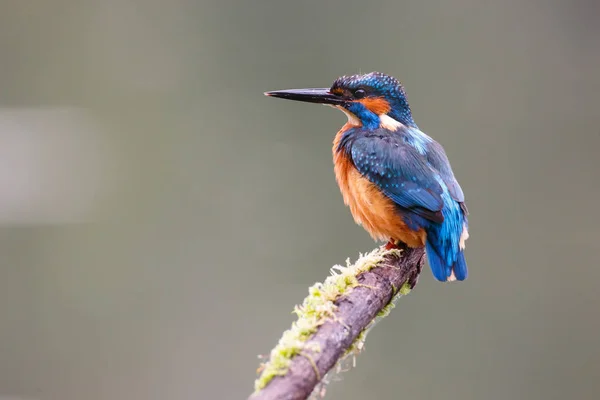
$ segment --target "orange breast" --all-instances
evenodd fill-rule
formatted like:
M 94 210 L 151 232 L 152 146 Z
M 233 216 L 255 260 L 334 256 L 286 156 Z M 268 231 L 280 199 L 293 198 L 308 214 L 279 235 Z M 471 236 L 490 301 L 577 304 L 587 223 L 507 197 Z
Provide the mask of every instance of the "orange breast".
M 345 203 L 350 209 L 356 223 L 363 226 L 375 240 L 399 240 L 411 247 L 420 247 L 425 245 L 425 230 L 414 231 L 407 227 L 394 203 L 380 191 L 378 187 L 362 176 L 345 153 L 337 151 L 338 145 L 345 130 L 350 129 L 350 125 L 346 124 L 335 137 L 333 149 L 335 175 Z

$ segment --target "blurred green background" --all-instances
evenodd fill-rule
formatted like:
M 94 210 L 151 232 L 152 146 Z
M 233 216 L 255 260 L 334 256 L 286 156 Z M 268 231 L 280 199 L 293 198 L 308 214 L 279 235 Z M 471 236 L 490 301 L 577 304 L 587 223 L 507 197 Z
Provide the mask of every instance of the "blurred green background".
M 0 22 L 0 398 L 58 400 L 243 399 L 251 392 L 259 354 L 267 354 L 294 318 L 290 313 L 309 285 L 328 276 L 329 267 L 376 247 L 366 233 L 354 224 L 334 181 L 330 142 L 346 116 L 328 108 L 264 98 L 262 91 L 328 85 L 339 75 L 377 70 L 397 76 L 405 85 L 418 125 L 444 145 L 468 199 L 471 233 L 467 253 L 471 277 L 463 284 L 443 285 L 434 281 L 427 267 L 414 293 L 401 300 L 395 311 L 371 332 L 357 366 L 328 387 L 328 399 L 590 399 L 600 397 L 599 184 L 600 110 L 600 3 L 590 0 L 562 1 L 263 1 L 9 0 L 2 2 Z

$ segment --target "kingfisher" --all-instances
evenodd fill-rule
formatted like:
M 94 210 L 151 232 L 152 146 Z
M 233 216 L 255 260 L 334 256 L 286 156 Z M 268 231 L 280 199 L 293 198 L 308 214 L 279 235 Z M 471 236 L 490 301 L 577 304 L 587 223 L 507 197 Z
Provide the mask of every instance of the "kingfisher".
M 468 213 L 463 192 L 455 177 L 443 147 L 420 129 L 414 121 L 404 88 L 396 78 L 379 72 L 339 77 L 330 88 L 291 89 L 266 92 L 265 95 L 285 99 L 328 105 L 345 112 L 348 120 L 334 137 L 333 146 L 334 173 L 344 201 L 349 208 L 356 223 L 363 226 L 375 241 L 387 241 L 387 249 L 396 247 L 400 241 L 411 247 L 425 247 L 431 270 L 437 281 L 461 281 L 467 278 L 467 266 L 464 254 L 465 242 L 468 237 Z

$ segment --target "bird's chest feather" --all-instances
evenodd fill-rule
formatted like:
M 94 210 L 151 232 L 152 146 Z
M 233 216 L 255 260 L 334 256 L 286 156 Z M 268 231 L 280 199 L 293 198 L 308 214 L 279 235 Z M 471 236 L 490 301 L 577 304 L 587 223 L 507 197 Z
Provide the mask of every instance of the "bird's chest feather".
M 386 240 L 393 239 L 402 241 L 412 247 L 424 246 L 425 236 L 424 230 L 414 231 L 407 227 L 395 203 L 381 192 L 378 187 L 363 176 L 355 167 L 352 161 L 345 151 L 338 151 L 338 147 L 344 132 L 353 126 L 346 124 L 338 133 L 335 138 L 333 147 L 334 169 L 336 179 L 343 197 L 344 202 L 350 209 L 356 223 L 363 226 L 375 240 Z

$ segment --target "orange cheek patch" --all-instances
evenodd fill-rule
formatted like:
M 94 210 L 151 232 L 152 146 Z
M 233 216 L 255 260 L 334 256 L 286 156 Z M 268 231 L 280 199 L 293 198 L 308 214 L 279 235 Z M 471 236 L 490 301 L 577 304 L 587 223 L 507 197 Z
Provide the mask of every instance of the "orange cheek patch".
M 386 114 L 390 111 L 391 108 L 389 103 L 385 99 L 381 98 L 365 98 L 357 101 L 363 104 L 366 108 L 377 115 Z

